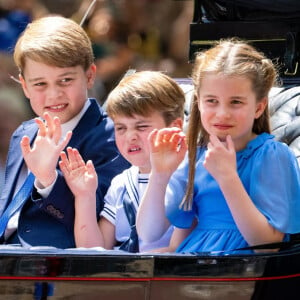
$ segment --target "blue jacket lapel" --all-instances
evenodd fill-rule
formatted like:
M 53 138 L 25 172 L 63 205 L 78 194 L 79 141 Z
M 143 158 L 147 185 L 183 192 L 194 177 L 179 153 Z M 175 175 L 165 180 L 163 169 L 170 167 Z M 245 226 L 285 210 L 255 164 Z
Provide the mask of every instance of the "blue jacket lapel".
M 103 115 L 99 116 L 99 109 L 97 108 L 99 105 L 95 99 L 89 99 L 91 103 L 86 112 L 81 119 L 73 131 L 73 134 L 68 146 L 75 147 L 79 144 L 81 143 L 81 141 L 80 137 L 84 136 L 88 131 L 101 121 L 105 113 L 101 110 Z

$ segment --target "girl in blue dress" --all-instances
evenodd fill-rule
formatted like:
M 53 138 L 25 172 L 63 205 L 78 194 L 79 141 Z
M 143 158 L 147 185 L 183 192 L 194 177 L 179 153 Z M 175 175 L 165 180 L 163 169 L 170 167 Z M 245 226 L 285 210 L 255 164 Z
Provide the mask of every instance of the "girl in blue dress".
M 277 77 L 276 70 L 272 62 L 247 43 L 235 40 L 223 40 L 214 47 L 197 55 L 192 76 L 195 90 L 186 141 L 179 130 L 171 128 L 153 131 L 149 136 L 152 168 L 147 189 L 140 205 L 137 218 L 137 229 L 140 237 L 144 240 L 155 240 L 163 234 L 171 222 L 176 228 L 170 242 L 169 251 L 184 252 L 209 252 L 219 254 L 225 251 L 232 253 L 243 247 L 287 241 L 290 234 L 300 232 L 300 174 L 297 160 L 287 145 L 274 140 L 270 132 L 268 108 L 268 94 Z

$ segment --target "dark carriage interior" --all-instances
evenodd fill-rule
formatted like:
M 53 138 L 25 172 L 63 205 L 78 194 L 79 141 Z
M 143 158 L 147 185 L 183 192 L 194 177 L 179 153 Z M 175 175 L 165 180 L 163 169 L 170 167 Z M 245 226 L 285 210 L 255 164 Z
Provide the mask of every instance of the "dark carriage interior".
M 256 1 L 261 3 L 265 2 L 270 4 L 269 9 L 264 9 L 255 7 L 255 3 L 242 6 L 245 1 L 218 1 L 200 0 L 194 2 L 194 13 L 192 22 L 190 25 L 190 33 L 189 58 L 192 62 L 195 52 L 208 47 L 215 41 L 223 38 L 236 37 L 247 40 L 273 60 L 279 65 L 280 75 L 285 84 L 295 84 L 299 83 L 300 77 L 300 69 L 298 65 L 300 54 L 300 4 L 297 4 L 297 9 L 293 11 L 279 11 L 272 11 L 271 6 L 272 1 Z
M 294 6 L 284 8 L 267 6 L 273 1 L 255 1 L 245 5 L 246 1 L 220 1 L 200 0 L 194 2 L 194 13 L 192 22 L 190 28 L 189 61 L 193 62 L 195 53 L 208 48 L 216 41 L 223 38 L 237 37 L 247 41 L 263 52 L 271 59 L 275 62 L 278 67 L 280 79 L 280 86 L 272 89 L 270 96 L 270 104 L 271 124 L 272 132 L 278 140 L 282 141 L 289 145 L 296 155 L 300 164 L 300 99 L 299 95 L 300 91 L 300 67 L 299 63 L 300 59 L 300 4 L 295 1 L 290 1 Z M 264 9 L 255 3 L 266 3 Z

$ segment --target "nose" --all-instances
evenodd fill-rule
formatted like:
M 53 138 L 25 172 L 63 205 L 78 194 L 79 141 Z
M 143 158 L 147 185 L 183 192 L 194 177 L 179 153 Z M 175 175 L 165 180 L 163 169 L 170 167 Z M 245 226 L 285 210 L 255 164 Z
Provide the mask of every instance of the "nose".
M 128 130 L 127 133 L 127 137 L 128 141 L 134 141 L 138 139 L 138 135 L 136 130 Z
M 230 113 L 229 108 L 225 105 L 220 105 L 220 107 L 219 105 L 216 113 L 217 117 L 222 118 L 228 118 L 230 117 Z
M 61 96 L 62 95 L 62 91 L 60 87 L 56 86 L 51 86 L 48 88 L 47 95 L 49 99 L 55 99 Z

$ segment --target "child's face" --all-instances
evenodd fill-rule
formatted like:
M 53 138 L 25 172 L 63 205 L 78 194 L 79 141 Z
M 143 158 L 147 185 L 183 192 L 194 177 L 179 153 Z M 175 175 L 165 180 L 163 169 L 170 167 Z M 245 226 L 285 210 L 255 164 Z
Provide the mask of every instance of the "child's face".
M 256 96 L 252 89 L 251 81 L 245 77 L 232 77 L 220 75 L 215 75 L 211 74 L 204 77 L 201 81 L 200 95 L 198 91 L 198 106 L 200 111 L 202 124 L 206 131 L 211 135 L 216 135 L 220 140 L 224 140 L 227 135 L 231 135 L 232 138 L 235 144 L 236 151 L 243 149 L 250 140 L 254 138 L 254 134 L 252 131 L 254 120 L 262 114 L 266 106 L 266 100 L 259 102 L 256 101 Z
M 24 73 L 24 78 L 20 77 L 24 93 L 29 100 L 33 111 L 39 116 L 43 116 L 44 112 L 48 112 L 52 117 L 57 116 L 61 119 L 61 123 L 65 123 L 78 114 L 82 109 L 87 98 L 87 90 L 93 86 L 95 76 L 96 68 L 93 64 L 86 72 L 81 66 L 62 68 L 47 65 L 27 58 Z
M 138 166 L 141 173 L 148 173 L 151 171 L 149 150 L 148 143 L 147 139 L 150 132 L 154 129 L 160 129 L 166 127 L 165 121 L 164 120 L 159 112 L 155 112 L 146 117 L 139 115 L 135 115 L 134 117 L 122 116 L 122 115 L 114 117 L 115 133 L 116 143 L 119 150 L 123 157 L 129 161 L 133 165 Z

